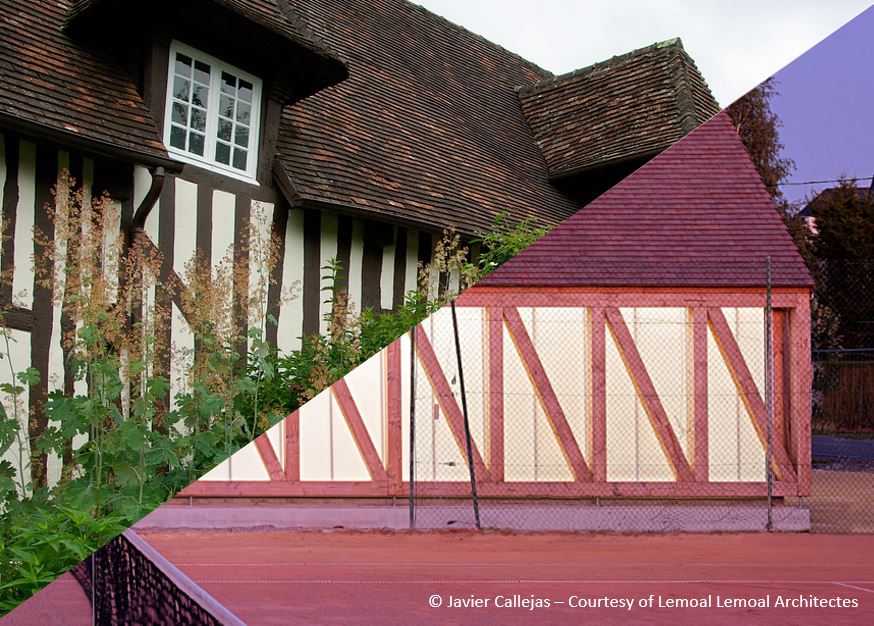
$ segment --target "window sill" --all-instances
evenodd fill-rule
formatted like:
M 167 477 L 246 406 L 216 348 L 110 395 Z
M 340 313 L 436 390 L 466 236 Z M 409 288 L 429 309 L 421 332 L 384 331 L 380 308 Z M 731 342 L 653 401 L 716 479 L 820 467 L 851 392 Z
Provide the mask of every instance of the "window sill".
M 239 181 L 249 184 L 256 187 L 261 187 L 255 178 L 247 174 L 218 166 L 192 157 L 186 153 L 178 151 L 171 147 L 167 147 L 168 153 L 174 160 L 184 163 L 187 166 L 193 166 L 213 174 Z

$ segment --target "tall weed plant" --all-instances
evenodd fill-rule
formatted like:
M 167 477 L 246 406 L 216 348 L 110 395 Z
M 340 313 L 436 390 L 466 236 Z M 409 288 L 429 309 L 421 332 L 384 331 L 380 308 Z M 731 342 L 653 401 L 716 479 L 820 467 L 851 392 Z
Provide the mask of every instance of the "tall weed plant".
M 326 334 L 301 337 L 301 349 L 281 354 L 266 341 L 268 324 L 275 324 L 279 312 L 266 309 L 267 294 L 281 245 L 256 211 L 243 238 L 254 272 L 234 261 L 231 252 L 214 267 L 199 253 L 187 264 L 181 278 L 186 288 L 175 294 L 161 283 L 162 255 L 141 231 L 128 239 L 118 234 L 117 205 L 105 194 L 95 197 L 66 175 L 54 191 L 54 203 L 46 207 L 55 230 L 52 235 L 36 232 L 35 241 L 47 253 L 34 262 L 38 282 L 50 291 L 62 318 L 63 380 L 50 380 L 43 408 L 48 425 L 40 429 L 27 402 L 33 389 L 46 380 L 50 373 L 14 367 L 15 341 L 22 337 L 4 325 L 0 354 L 7 382 L 0 384 L 0 614 L 7 612 L 141 518 L 440 307 L 459 290 L 474 282 L 546 232 L 528 221 L 509 227 L 506 215 L 498 219 L 495 232 L 480 236 L 481 253 L 472 261 L 458 234 L 445 233 L 430 264 L 419 266 L 419 286 L 396 312 L 358 310 L 339 286 L 344 268 L 334 261 L 324 267 L 323 292 L 330 305 Z M 191 339 L 184 347 L 170 343 L 171 301 L 182 311 Z M 47 478 L 53 464 L 55 477 Z

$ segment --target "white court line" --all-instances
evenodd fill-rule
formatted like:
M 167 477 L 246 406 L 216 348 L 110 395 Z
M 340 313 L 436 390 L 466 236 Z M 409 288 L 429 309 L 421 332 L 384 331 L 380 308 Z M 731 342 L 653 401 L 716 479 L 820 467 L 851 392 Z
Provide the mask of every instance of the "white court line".
M 393 567 L 452 567 L 456 568 L 479 567 L 580 567 L 593 565 L 597 562 L 558 562 L 536 563 L 504 562 L 396 562 L 334 562 L 312 561 L 290 561 L 292 562 L 224 563 L 190 562 L 182 563 L 173 563 L 178 567 L 261 567 L 306 566 Z M 871 568 L 871 564 L 857 564 L 853 565 L 833 565 L 842 569 L 862 569 Z M 622 563 L 622 567 L 653 567 L 652 561 L 645 563 Z M 743 568 L 774 568 L 774 564 L 764 563 L 762 564 L 745 564 Z M 793 563 L 793 567 L 823 567 L 823 563 Z M 725 566 L 736 566 L 737 562 L 729 563 L 708 562 L 708 566 L 714 567 Z M 695 562 L 670 563 L 669 567 L 700 564 L 700 561 Z
M 833 584 L 849 588 L 867 592 L 870 593 L 874 593 L 874 590 L 862 587 L 847 583 L 837 582 L 833 582 Z M 866 582 L 862 584 L 867 584 Z

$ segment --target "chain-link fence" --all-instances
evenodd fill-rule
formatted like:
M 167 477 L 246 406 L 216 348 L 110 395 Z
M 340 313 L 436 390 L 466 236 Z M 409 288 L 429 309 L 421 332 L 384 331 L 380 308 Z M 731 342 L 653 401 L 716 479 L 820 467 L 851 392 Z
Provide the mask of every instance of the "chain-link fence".
M 874 364 L 814 345 L 815 364 L 811 360 L 811 323 L 816 341 L 824 313 L 802 290 L 768 286 L 767 269 L 762 267 L 762 288 L 738 290 L 701 290 L 694 293 L 564 292 L 521 292 L 479 297 L 475 289 L 419 326 L 405 351 L 410 388 L 408 427 L 405 433 L 411 450 L 411 524 L 419 528 L 477 526 L 515 529 L 640 531 L 653 530 L 805 530 L 840 532 L 872 530 L 873 511 L 866 510 L 874 492 L 874 448 L 865 431 Z M 833 423 L 833 432 L 821 435 L 820 424 Z
M 812 314 L 813 361 L 812 432 L 814 491 L 810 500 L 813 530 L 827 532 L 874 532 L 874 379 L 874 262 L 833 260 L 819 263 L 817 270 L 817 287 Z

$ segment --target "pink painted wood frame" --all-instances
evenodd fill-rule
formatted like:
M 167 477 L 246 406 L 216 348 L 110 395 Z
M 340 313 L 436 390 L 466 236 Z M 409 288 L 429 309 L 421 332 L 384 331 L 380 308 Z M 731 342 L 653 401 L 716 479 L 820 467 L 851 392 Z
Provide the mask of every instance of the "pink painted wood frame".
M 505 307 L 502 312 L 507 328 L 530 380 L 564 456 L 576 480 L 581 481 L 590 481 L 594 478 L 582 454 L 535 348 L 516 309 L 512 307 Z
M 620 311 L 616 308 L 610 307 L 605 312 L 609 327 L 616 342 L 619 352 L 660 445 L 670 465 L 676 480 L 686 482 L 694 480 L 692 470 L 672 427 L 640 355 Z
M 764 307 L 764 290 L 690 289 L 659 290 L 601 289 L 474 289 L 457 298 L 458 306 L 486 307 L 488 382 L 488 412 L 484 456 L 473 446 L 479 496 L 486 498 L 517 497 L 588 498 L 592 497 L 647 498 L 757 498 L 767 494 L 764 482 L 710 482 L 708 473 L 707 375 L 708 333 L 714 338 L 761 439 L 764 428 L 764 403 L 720 308 L 727 307 Z M 206 497 L 381 497 L 406 495 L 409 485 L 401 479 L 404 457 L 400 341 L 386 348 L 386 458 L 380 461 L 349 390 L 342 381 L 332 388 L 372 479 L 368 481 L 301 481 L 299 412 L 286 417 L 284 466 L 265 435 L 254 442 L 271 480 L 259 481 L 200 481 L 183 490 L 182 495 Z M 811 382 L 809 293 L 801 289 L 774 289 L 775 369 L 774 496 L 810 495 L 810 394 Z M 650 418 L 678 480 L 672 482 L 611 482 L 607 480 L 605 345 L 607 330 L 613 334 Z M 691 326 L 687 355 L 690 370 L 688 459 L 664 415 L 618 307 L 685 307 Z M 578 307 L 587 310 L 586 356 L 587 380 L 586 450 L 580 450 L 517 310 L 519 306 Z M 504 361 L 509 358 L 521 359 L 573 473 L 573 481 L 507 482 L 504 475 Z M 430 341 L 423 330 L 417 333 L 417 355 L 461 451 L 463 447 L 463 418 Z M 425 497 L 465 497 L 471 492 L 467 482 L 417 482 L 416 493 Z M 504 351 L 504 333 L 508 333 L 517 349 L 513 355 Z

